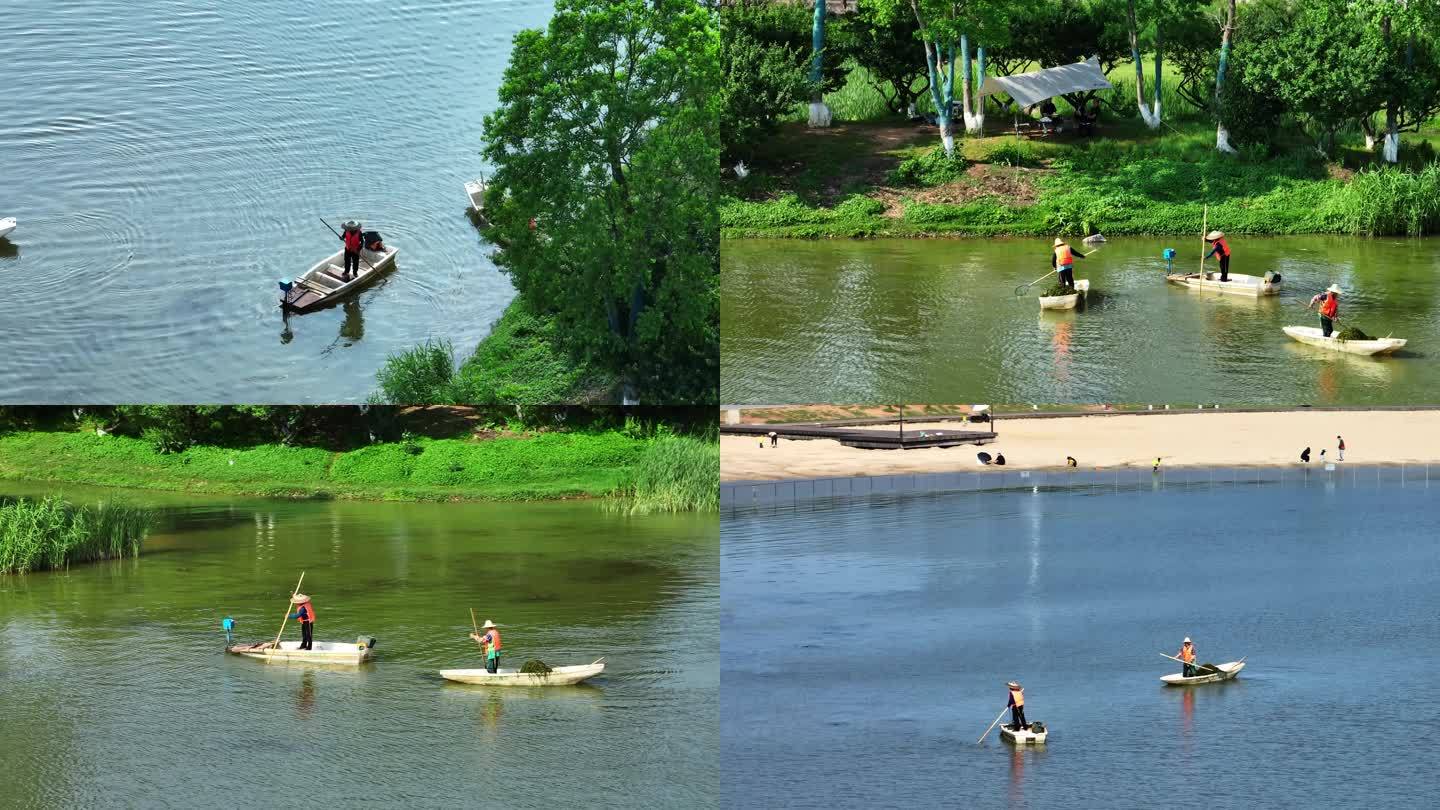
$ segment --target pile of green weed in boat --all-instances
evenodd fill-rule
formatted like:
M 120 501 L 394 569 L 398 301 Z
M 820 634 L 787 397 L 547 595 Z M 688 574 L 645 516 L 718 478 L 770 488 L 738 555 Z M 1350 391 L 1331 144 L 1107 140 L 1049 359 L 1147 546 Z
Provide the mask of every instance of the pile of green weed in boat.
M 520 669 L 521 673 L 540 675 L 549 675 L 554 669 L 539 659 L 529 659 L 524 663 Z
M 76 505 L 56 497 L 47 497 L 41 500 L 23 499 L 0 506 L 0 574 L 19 573 L 59 568 L 75 563 L 137 555 L 154 519 L 152 510 L 120 502 L 101 502 L 97 504 Z
M 1359 340 L 1371 340 L 1373 338 L 1354 326 L 1347 326 L 1335 335 L 1337 339 L 1342 341 Z
M 1042 297 L 1052 297 L 1075 294 L 1076 288 L 1069 286 L 1057 281 L 1048 287 L 1041 293 Z

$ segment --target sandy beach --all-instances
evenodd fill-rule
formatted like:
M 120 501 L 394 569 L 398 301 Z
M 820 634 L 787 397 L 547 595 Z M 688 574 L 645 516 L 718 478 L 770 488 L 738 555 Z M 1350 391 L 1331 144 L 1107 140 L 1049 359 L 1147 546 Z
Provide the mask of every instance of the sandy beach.
M 775 480 L 979 469 L 976 452 L 1004 453 L 1008 469 L 1063 468 L 1068 454 L 1084 469 L 1150 466 L 1158 456 L 1164 466 L 1251 466 L 1300 465 L 1299 454 L 1306 446 L 1312 448 L 1312 465 L 1320 463 L 1320 450 L 1326 450 L 1326 460 L 1336 459 L 1336 435 L 1345 437 L 1347 463 L 1440 463 L 1440 411 L 1356 411 L 1294 411 L 1290 412 L 1093 415 L 1043 419 L 1003 418 L 997 422 L 998 440 L 982 447 L 968 445 L 946 449 L 868 450 L 845 447 L 832 440 L 780 440 L 778 448 L 762 447 L 755 436 L 721 436 L 721 474 L 724 481 Z M 905 423 L 905 431 L 957 430 L 957 423 Z

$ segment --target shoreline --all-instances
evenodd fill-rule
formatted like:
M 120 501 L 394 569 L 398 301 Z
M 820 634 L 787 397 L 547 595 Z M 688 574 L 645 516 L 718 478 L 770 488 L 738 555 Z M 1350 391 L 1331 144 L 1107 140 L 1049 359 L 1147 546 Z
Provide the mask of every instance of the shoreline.
M 917 473 L 1066 470 L 1066 455 L 1075 457 L 1078 470 L 1149 469 L 1158 456 L 1162 467 L 1303 467 L 1298 454 L 1308 445 L 1312 450 L 1310 467 L 1322 466 L 1320 450 L 1326 450 L 1325 461 L 1338 461 L 1335 435 L 1346 437 L 1346 462 L 1364 466 L 1440 463 L 1440 410 L 1292 410 L 1049 414 L 1039 417 L 1001 416 L 993 425 L 999 437 L 983 446 L 962 446 L 944 449 L 868 450 L 845 447 L 830 439 L 781 440 L 778 448 L 762 447 L 754 436 L 721 435 L 721 479 L 723 483 L 857 477 Z M 906 431 L 954 431 L 956 423 L 906 421 Z M 981 452 L 1006 454 L 1007 465 L 982 467 L 975 458 Z M 1163 413 L 1169 419 L 1143 419 Z

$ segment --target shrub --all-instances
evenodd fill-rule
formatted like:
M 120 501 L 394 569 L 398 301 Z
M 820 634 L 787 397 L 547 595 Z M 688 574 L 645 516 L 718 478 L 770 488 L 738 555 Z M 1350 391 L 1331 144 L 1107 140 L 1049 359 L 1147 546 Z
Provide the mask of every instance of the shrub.
M 424 344 L 388 357 L 377 376 L 384 402 L 408 405 L 431 404 L 446 404 L 454 402 L 452 383 L 454 372 L 454 353 L 450 341 L 443 340 L 427 340 Z
M 17 573 L 66 567 L 72 563 L 137 555 L 153 521 L 153 513 L 148 509 L 118 502 L 102 502 L 96 505 L 76 506 L 54 496 L 39 501 L 24 499 L 0 507 L 0 574 Z
M 901 185 L 924 187 L 942 185 L 956 180 L 963 176 L 968 165 L 958 149 L 952 154 L 947 154 L 942 147 L 936 146 L 901 162 L 891 173 L 891 182 Z

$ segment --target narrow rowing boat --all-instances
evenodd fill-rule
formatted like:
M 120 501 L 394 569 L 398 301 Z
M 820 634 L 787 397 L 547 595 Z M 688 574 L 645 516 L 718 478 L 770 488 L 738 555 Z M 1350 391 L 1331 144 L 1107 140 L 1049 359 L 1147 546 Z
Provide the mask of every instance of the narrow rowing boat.
M 17 224 L 17 220 L 11 216 L 7 218 L 0 218 L 0 238 L 3 238 L 16 229 Z
M 1176 686 L 1185 686 L 1232 680 L 1236 678 L 1245 665 L 1243 659 L 1236 661 L 1215 665 L 1216 671 L 1188 677 L 1178 673 L 1161 676 L 1161 680 L 1167 685 Z
M 445 679 L 456 682 L 477 685 L 502 686 L 557 686 L 574 685 L 600 674 L 606 668 L 602 657 L 591 664 L 554 667 L 550 673 L 545 675 L 525 673 L 512 669 L 501 669 L 496 673 L 490 673 L 483 669 L 461 669 L 441 670 L 440 675 Z
M 367 248 L 360 251 L 361 260 L 358 273 L 353 279 L 344 279 L 343 274 L 343 249 L 317 263 L 292 282 L 282 283 L 283 297 L 280 305 L 287 310 L 298 312 L 308 312 L 334 304 L 344 297 L 373 283 L 383 272 L 393 269 L 398 249 L 387 246 L 383 252 L 372 251 Z
M 264 660 L 268 662 L 286 662 L 349 665 L 361 665 L 372 658 L 375 639 L 362 636 L 356 643 L 328 642 L 313 641 L 312 650 L 300 650 L 300 641 L 285 641 L 280 643 L 279 649 L 274 648 L 273 642 L 263 642 L 245 645 L 230 645 L 225 648 L 228 653 Z
M 1017 730 L 1011 725 L 1000 725 L 1001 738 L 1015 745 L 1023 745 L 1044 744 L 1048 736 L 1048 730 L 1043 723 L 1034 722 L 1029 724 L 1027 728 Z
M 1219 272 L 1207 272 L 1203 274 L 1195 273 L 1184 274 L 1180 273 L 1166 275 L 1167 281 L 1182 286 L 1203 291 L 1254 297 L 1278 294 L 1282 284 L 1281 280 L 1243 274 L 1230 273 L 1226 282 L 1219 281 Z
M 470 211 L 476 214 L 483 214 L 484 210 L 484 196 L 486 188 L 486 183 L 482 180 L 473 180 L 465 183 L 464 188 L 470 204 Z
M 1043 310 L 1064 310 L 1075 309 L 1080 301 L 1087 295 L 1089 288 L 1089 279 L 1079 279 L 1075 281 L 1074 293 L 1056 296 L 1039 296 L 1040 308 Z
M 1282 328 L 1286 335 L 1299 342 L 1333 351 L 1366 356 L 1375 356 L 1394 352 L 1407 345 L 1407 340 L 1388 337 L 1363 340 L 1343 340 L 1333 335 L 1326 337 L 1321 329 L 1315 327 L 1288 326 Z

